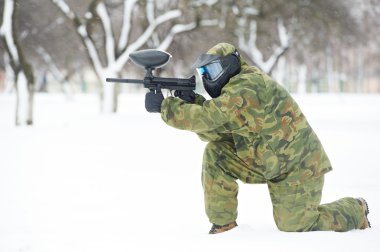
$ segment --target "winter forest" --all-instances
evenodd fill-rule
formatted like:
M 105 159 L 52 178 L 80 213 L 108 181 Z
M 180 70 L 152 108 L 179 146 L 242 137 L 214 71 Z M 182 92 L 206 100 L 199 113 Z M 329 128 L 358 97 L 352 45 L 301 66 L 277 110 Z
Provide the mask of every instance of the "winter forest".
M 379 251 L 380 221 L 378 144 L 380 140 L 380 0 L 79 0 L 0 0 L 0 252 L 33 252 L 178 251 Z M 236 46 L 243 58 L 273 78 L 291 93 L 320 139 L 332 163 L 333 171 L 326 176 L 322 204 L 347 196 L 364 197 L 369 203 L 372 228 L 364 231 L 355 230 L 344 233 L 330 232 L 288 233 L 278 231 L 273 219 L 271 201 L 266 185 L 249 185 L 239 182 L 239 207 L 238 228 L 215 237 L 207 234 L 210 225 L 204 211 L 201 177 L 203 151 L 206 144 L 193 133 L 167 127 L 158 114 L 148 113 L 144 106 L 145 89 L 139 84 L 118 84 L 106 82 L 107 77 L 142 79 L 146 71 L 131 62 L 129 55 L 137 50 L 156 49 L 172 54 L 169 64 L 153 72 L 156 76 L 187 78 L 196 73 L 191 68 L 197 57 L 219 42 L 227 42 Z M 196 91 L 208 98 L 201 82 L 197 77 Z
M 320 93 L 324 92 L 343 93 L 367 93 L 380 92 L 379 74 L 380 70 L 377 61 L 379 57 L 379 0 L 321 1 L 296 0 L 288 1 L 272 0 L 268 1 L 252 0 L 247 1 L 213 0 L 172 1 L 102 0 L 73 1 L 69 0 L 1 0 L 0 82 L 0 91 L 4 93 L 17 93 L 16 114 L 16 124 L 33 124 L 33 114 L 34 94 L 40 92 L 53 93 L 62 92 L 68 97 L 81 93 L 99 93 L 101 111 L 108 113 L 117 112 L 119 93 L 126 92 L 125 87 L 105 83 L 105 77 L 140 77 L 144 73 L 130 64 L 128 55 L 132 52 L 140 49 L 155 48 L 167 51 L 173 55 L 172 63 L 159 71 L 164 75 L 181 77 L 191 74 L 190 68 L 199 54 L 204 52 L 216 43 L 224 41 L 236 45 L 250 62 L 272 76 L 292 93 Z

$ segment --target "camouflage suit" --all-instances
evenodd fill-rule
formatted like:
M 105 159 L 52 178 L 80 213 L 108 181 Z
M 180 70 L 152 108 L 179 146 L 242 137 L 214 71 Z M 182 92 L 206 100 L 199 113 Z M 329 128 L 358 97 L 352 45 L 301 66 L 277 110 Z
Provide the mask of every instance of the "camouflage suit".
M 286 90 L 257 68 L 248 66 L 241 58 L 241 72 L 233 77 L 223 88 L 220 96 L 210 100 L 206 100 L 198 94 L 193 105 L 175 97 L 169 97 L 164 100 L 161 107 L 161 118 L 169 125 L 179 129 L 192 131 L 198 134 L 201 139 L 208 142 L 204 155 L 202 175 L 206 212 L 211 223 L 222 225 L 235 221 L 237 217 L 237 209 L 238 179 L 246 183 L 267 183 L 272 201 L 274 219 L 279 229 L 285 231 L 299 231 L 326 230 L 345 231 L 361 227 L 365 217 L 355 198 L 344 198 L 329 204 L 320 205 L 324 174 L 331 170 L 331 164 L 318 138 L 298 106 Z M 221 43 L 209 50 L 207 54 L 226 55 L 231 54 L 235 49 L 232 45 Z

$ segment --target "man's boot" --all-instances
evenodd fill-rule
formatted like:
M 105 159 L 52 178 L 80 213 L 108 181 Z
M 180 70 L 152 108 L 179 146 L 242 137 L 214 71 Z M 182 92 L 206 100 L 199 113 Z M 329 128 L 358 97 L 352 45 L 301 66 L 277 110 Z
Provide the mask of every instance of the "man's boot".
M 369 210 L 367 202 L 362 198 L 358 198 L 355 200 L 357 200 L 359 204 L 362 208 L 363 209 L 364 217 L 365 217 L 363 223 L 360 227 L 360 229 L 364 229 L 372 227 L 371 226 L 367 216 L 369 214 Z
M 236 222 L 234 220 L 234 222 L 224 225 L 219 225 L 213 224 L 213 225 L 210 231 L 209 230 L 209 234 L 216 234 L 224 232 L 232 229 L 236 227 L 237 226 L 238 226 Z

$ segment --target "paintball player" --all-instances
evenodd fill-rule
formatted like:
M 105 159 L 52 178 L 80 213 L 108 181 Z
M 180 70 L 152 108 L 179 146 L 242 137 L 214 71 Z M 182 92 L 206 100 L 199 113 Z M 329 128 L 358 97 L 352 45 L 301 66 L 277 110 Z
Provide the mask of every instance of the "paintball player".
M 245 183 L 267 183 L 273 207 L 273 216 L 278 229 L 282 231 L 294 231 L 298 232 L 323 230 L 346 231 L 354 229 L 365 229 L 371 226 L 366 216 L 369 212 L 367 202 L 362 198 L 343 198 L 331 203 L 320 205 L 325 174 L 333 169 L 321 143 L 295 101 L 286 90 L 256 67 L 249 66 L 244 60 L 234 46 L 226 43 L 220 43 L 211 48 L 207 53 L 200 56 L 194 65 L 201 77 L 205 89 L 213 99 L 207 100 L 192 91 L 183 92 L 174 97 L 164 98 L 161 92 L 151 92 L 146 95 L 145 106 L 148 112 L 160 112 L 163 120 L 169 125 L 178 129 L 187 130 L 197 133 L 201 139 L 208 142 L 204 152 L 202 171 L 202 181 L 206 214 L 212 224 L 210 234 L 220 233 L 236 227 L 237 209 L 238 179 Z

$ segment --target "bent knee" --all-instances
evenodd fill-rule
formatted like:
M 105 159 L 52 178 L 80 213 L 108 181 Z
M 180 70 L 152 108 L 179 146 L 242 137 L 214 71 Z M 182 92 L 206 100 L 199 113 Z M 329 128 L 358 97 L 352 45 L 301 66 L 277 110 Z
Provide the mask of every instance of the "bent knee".
M 302 230 L 298 230 L 298 228 L 292 225 L 282 224 L 277 224 L 277 228 L 281 231 L 286 232 L 299 232 Z
M 295 219 L 288 221 L 276 221 L 277 228 L 281 231 L 286 232 L 303 232 L 310 231 L 314 223 L 315 222 L 311 219 L 307 218 L 308 219 L 304 218 L 297 221 L 293 220 Z

